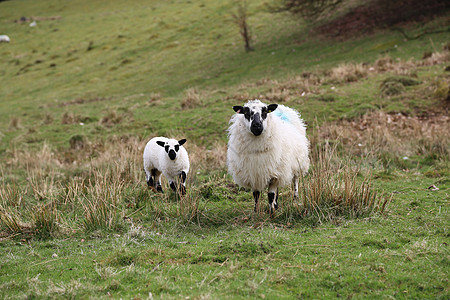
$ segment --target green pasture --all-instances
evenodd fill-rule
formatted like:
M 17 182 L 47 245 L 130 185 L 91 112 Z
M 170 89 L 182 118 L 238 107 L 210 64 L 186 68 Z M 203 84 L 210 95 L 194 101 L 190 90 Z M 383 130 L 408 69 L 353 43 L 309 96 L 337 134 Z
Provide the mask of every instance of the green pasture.
M 430 32 L 410 41 L 397 31 L 380 28 L 373 33 L 343 40 L 317 35 L 313 26 L 284 13 L 271 14 L 263 0 L 248 0 L 249 23 L 254 51 L 247 53 L 231 14 L 237 10 L 237 1 L 70 0 L 11 0 L 0 2 L 0 34 L 7 34 L 12 42 L 0 44 L 0 297 L 4 299 L 93 298 L 135 299 L 352 298 L 449 299 L 449 135 L 449 37 L 448 20 L 445 16 L 422 23 L 402 24 L 412 36 Z M 370 187 L 386 205 L 385 209 L 361 213 L 329 213 L 336 207 L 320 207 L 318 213 L 296 214 L 289 187 L 281 190 L 279 214 L 271 218 L 267 212 L 267 195 L 262 198 L 262 213 L 254 213 L 251 193 L 236 186 L 227 174 L 224 160 L 228 122 L 235 106 L 254 98 L 287 105 L 299 110 L 307 124 L 315 166 L 321 151 L 334 151 L 327 162 L 337 174 L 348 174 L 356 183 L 370 182 Z M 173 194 L 164 182 L 165 195 L 153 193 L 145 185 L 140 152 L 149 138 L 162 135 L 188 139 L 192 168 L 189 175 L 187 201 Z M 365 117 L 378 112 L 415 124 L 386 136 L 376 131 L 373 136 L 363 136 L 377 122 L 363 124 Z M 114 204 L 104 211 L 92 203 L 114 198 Z M 94 221 L 96 211 L 112 224 Z M 340 76 L 335 72 L 348 66 L 355 68 Z M 398 83 L 406 79 L 415 81 L 412 85 Z M 30 28 L 31 18 L 37 19 L 36 26 Z M 357 135 L 367 140 L 358 142 Z M 424 134 L 421 126 L 429 126 Z M 410 143 L 410 150 L 401 143 Z

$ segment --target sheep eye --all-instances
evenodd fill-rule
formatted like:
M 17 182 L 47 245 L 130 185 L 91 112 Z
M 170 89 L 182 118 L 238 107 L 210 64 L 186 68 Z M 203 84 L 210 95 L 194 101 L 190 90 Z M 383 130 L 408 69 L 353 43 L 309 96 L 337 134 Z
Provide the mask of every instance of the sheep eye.
M 169 150 L 169 146 L 167 144 L 165 147 L 165 150 L 168 154 Z
M 266 107 L 265 106 L 262 110 L 261 116 L 263 120 L 266 119 L 267 115 L 268 112 Z
M 175 145 L 175 151 L 178 152 L 179 150 L 179 145 Z
M 250 120 L 250 111 L 246 106 L 244 109 L 244 117 L 248 120 Z

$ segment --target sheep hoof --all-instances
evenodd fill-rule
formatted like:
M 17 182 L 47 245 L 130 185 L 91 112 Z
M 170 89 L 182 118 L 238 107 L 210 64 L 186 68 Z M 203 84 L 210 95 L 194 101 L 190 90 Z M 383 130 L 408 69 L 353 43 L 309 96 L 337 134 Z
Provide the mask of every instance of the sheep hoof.
M 162 194 L 163 190 L 162 188 L 161 185 L 157 185 L 156 190 L 158 191 L 156 192 L 161 192 Z

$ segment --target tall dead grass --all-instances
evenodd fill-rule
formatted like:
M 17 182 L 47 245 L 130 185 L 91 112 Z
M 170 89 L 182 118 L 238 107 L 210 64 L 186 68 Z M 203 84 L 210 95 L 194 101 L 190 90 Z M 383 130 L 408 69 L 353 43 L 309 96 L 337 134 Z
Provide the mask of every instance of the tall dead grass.
M 363 116 L 357 119 L 349 121 L 345 120 L 337 123 L 324 125 L 317 129 L 317 136 L 313 136 L 317 143 L 320 141 L 339 141 L 346 152 L 352 155 L 374 159 L 382 160 L 385 165 L 393 161 L 417 155 L 445 161 L 449 160 L 450 151 L 449 147 L 450 143 L 450 118 L 446 115 L 442 115 L 430 116 L 425 118 L 410 116 L 405 116 L 401 114 L 388 114 L 378 111 Z

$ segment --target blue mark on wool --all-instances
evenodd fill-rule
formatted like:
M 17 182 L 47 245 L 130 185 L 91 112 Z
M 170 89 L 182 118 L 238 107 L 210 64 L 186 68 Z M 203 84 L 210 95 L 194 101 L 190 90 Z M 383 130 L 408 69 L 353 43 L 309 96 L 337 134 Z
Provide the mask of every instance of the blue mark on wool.
M 279 117 L 282 120 L 286 122 L 290 123 L 290 121 L 287 115 L 284 114 L 283 111 L 279 110 L 275 110 L 274 112 L 275 116 Z

